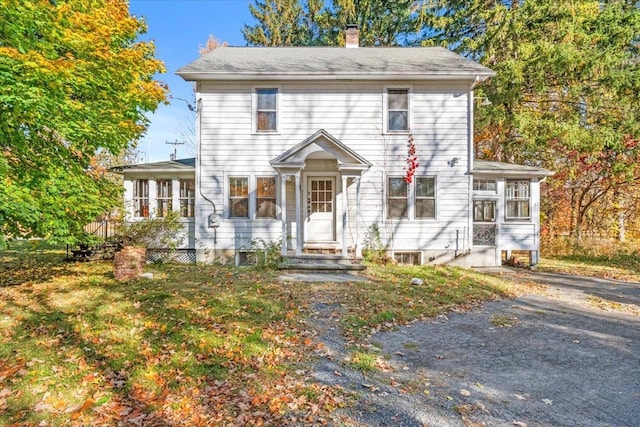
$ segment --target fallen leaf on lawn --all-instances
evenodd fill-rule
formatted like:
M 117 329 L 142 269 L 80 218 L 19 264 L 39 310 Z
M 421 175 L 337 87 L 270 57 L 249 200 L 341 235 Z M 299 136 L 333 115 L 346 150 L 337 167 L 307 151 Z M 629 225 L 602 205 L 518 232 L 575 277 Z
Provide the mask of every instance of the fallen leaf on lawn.
M 552 405 L 553 401 L 552 403 L 552 400 L 548 399 L 542 399 L 542 403 L 543 402 L 547 405 Z
M 379 391 L 379 388 L 374 386 L 375 385 L 363 383 L 362 386 L 368 389 L 373 392 L 378 391 Z
M 514 426 L 521 427 L 527 427 L 527 424 L 523 422 L 518 421 L 514 421 L 513 424 Z
M 462 396 L 469 397 L 471 394 L 471 392 L 465 389 L 461 389 L 459 392 Z
M 523 396 L 518 394 L 514 394 L 515 397 L 519 400 L 525 400 L 527 399 Z

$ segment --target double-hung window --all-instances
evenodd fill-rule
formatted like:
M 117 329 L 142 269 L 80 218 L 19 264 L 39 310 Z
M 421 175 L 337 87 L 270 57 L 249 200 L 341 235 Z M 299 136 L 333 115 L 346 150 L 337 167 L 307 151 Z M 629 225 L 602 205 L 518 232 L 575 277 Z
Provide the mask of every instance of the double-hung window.
M 249 186 L 248 177 L 229 177 L 229 218 L 249 218 Z
M 390 132 L 407 132 L 409 129 L 409 89 L 387 89 L 387 130 Z
M 404 178 L 405 177 L 388 177 L 388 185 L 387 206 L 388 218 L 393 219 L 398 219 L 407 218 L 408 208 L 408 185 Z
M 436 218 L 436 196 L 435 177 L 415 177 L 415 218 L 418 219 L 430 218 L 432 219 Z
M 255 94 L 256 99 L 255 104 L 256 109 L 255 114 L 256 132 L 276 132 L 278 123 L 277 124 L 278 116 L 277 112 L 278 104 L 278 88 L 257 88 Z
M 149 217 L 149 183 L 147 179 L 139 179 L 134 181 L 133 194 L 134 217 Z
M 511 220 L 519 220 L 530 219 L 530 181 L 526 180 L 507 180 L 505 193 L 506 199 L 506 219 Z
M 275 218 L 276 214 L 276 179 L 273 177 L 257 177 L 256 181 L 257 207 L 256 218 Z
M 179 195 L 180 213 L 180 217 L 194 217 L 195 205 L 195 180 L 191 179 L 180 179 L 179 183 L 180 187 Z
M 404 177 L 389 177 L 387 187 L 387 218 L 392 219 L 436 219 L 436 177 L 417 176 L 409 184 Z
M 166 217 L 168 213 L 172 210 L 172 180 L 168 179 L 161 179 L 156 181 L 156 195 L 157 207 L 156 212 L 158 217 Z

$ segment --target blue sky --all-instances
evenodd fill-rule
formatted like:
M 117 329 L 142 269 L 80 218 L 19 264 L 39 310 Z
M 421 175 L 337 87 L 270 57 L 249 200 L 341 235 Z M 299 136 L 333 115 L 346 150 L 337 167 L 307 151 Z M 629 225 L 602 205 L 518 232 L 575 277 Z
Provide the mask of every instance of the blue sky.
M 211 33 L 219 40 L 228 42 L 231 46 L 242 46 L 246 45 L 241 32 L 245 24 L 254 25 L 255 23 L 249 11 L 252 0 L 130 0 L 130 13 L 138 17 L 143 17 L 149 29 L 140 39 L 145 40 L 154 40 L 156 48 L 156 57 L 164 61 L 167 70 L 165 74 L 158 75 L 157 79 L 169 84 L 171 96 L 188 100 L 193 98 L 192 85 L 174 74 L 176 70 L 198 58 L 198 48 L 205 43 Z M 146 134 L 137 147 L 145 155 L 145 159 L 152 162 L 168 160 L 175 147 L 166 142 L 184 142 L 193 126 L 193 114 L 189 111 L 185 102 L 178 100 L 171 100 L 171 106 L 160 105 L 154 114 L 150 115 L 151 124 Z M 190 152 L 186 145 L 177 145 L 178 158 L 191 157 L 194 153 Z

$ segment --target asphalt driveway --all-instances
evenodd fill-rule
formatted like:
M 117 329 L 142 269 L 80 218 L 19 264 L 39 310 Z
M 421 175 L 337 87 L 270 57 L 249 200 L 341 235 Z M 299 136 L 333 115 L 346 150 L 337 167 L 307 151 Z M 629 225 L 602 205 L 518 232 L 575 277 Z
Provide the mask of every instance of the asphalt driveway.
M 312 375 L 318 380 L 339 385 L 357 395 L 357 405 L 338 413 L 338 423 L 349 425 L 398 426 L 640 426 L 640 284 L 559 274 L 528 273 L 517 280 L 531 280 L 547 285 L 544 291 L 516 299 L 493 302 L 469 313 L 455 313 L 427 322 L 417 322 L 392 332 L 376 333 L 370 343 L 380 348 L 390 367 L 389 371 L 364 374 L 350 370 L 341 361 L 347 354 L 332 322 L 331 312 L 337 308 L 329 304 L 317 304 L 315 315 L 326 349 Z

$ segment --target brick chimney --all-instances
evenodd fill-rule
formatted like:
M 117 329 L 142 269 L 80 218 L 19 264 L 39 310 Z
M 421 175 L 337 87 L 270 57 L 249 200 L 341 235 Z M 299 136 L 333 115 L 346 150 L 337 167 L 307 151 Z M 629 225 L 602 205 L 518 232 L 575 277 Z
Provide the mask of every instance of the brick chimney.
M 359 48 L 359 32 L 358 25 L 354 24 L 349 24 L 346 26 L 345 39 L 345 48 Z

